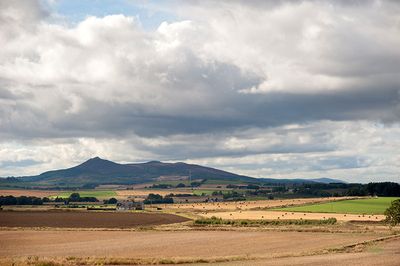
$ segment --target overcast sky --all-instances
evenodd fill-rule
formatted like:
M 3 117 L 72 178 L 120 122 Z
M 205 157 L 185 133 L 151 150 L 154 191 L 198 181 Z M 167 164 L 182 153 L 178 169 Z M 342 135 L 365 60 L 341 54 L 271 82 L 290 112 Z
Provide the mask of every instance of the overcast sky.
M 354 182 L 385 181 L 400 181 L 400 1 L 349 0 L 269 1 L 165 1 L 1 0 L 0 8 L 0 176 L 35 175 L 47 170 L 69 167 L 96 156 L 119 162 L 141 162 L 151 160 L 197 163 L 255 177 L 284 178 L 306 178 L 329 177 Z

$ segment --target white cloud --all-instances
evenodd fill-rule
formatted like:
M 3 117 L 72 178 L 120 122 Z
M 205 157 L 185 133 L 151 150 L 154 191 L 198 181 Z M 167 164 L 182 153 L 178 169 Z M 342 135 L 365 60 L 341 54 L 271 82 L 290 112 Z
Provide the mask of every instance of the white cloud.
M 115 14 L 100 17 L 90 16 L 75 24 L 69 24 L 44 10 L 37 1 L 4 1 L 0 3 L 0 142 L 0 162 L 41 162 L 30 166 L 18 167 L 11 163 L 0 171 L 0 175 L 32 174 L 45 170 L 69 165 L 97 155 L 120 161 L 153 159 L 192 160 L 256 176 L 293 177 L 326 176 L 362 180 L 384 177 L 396 178 L 398 170 L 397 140 L 399 115 L 400 28 L 398 20 L 399 5 L 392 1 L 367 1 L 362 4 L 320 0 L 316 1 L 281 1 L 229 2 L 211 1 L 170 3 L 154 7 L 174 12 L 178 19 L 173 22 L 163 22 L 155 31 L 145 31 L 137 17 Z

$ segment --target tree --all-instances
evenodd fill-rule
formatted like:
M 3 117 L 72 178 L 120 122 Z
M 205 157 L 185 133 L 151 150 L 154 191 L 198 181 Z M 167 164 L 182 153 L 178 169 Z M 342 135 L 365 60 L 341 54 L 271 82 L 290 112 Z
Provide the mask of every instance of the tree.
M 35 197 L 31 197 L 25 196 L 15 197 L 10 195 L 10 196 L 3 197 L 5 196 L 0 196 L 0 205 L 41 205 L 43 204 L 43 200 L 41 198 Z
M 16 205 L 17 203 L 17 198 L 14 198 L 16 197 L 9 195 L 11 196 L 0 196 L 0 205 Z
M 31 202 L 32 205 L 41 205 L 43 204 L 43 200 L 39 198 L 35 197 L 32 197 Z
M 167 196 L 163 198 L 161 195 L 157 194 L 150 193 L 144 201 L 144 204 L 160 204 L 169 203 L 173 203 L 173 198 L 171 197 L 167 197 Z
M 252 184 L 248 184 L 247 187 L 247 189 L 253 189 L 257 190 L 261 187 L 260 186 Z
M 54 202 L 65 202 L 65 199 L 61 197 L 56 197 L 54 200 Z
M 50 202 L 50 199 L 47 197 L 43 197 L 42 200 L 42 202 Z
M 191 182 L 190 185 L 192 187 L 197 187 L 202 186 L 200 185 L 203 183 L 199 182 L 194 181 L 196 182 Z
M 72 202 L 79 202 L 81 198 L 79 193 L 72 193 L 69 197 L 69 201 Z
M 104 204 L 117 204 L 118 200 L 115 198 L 111 198 L 107 200 L 104 200 Z
M 400 184 L 392 182 L 382 182 L 380 183 L 370 183 L 366 185 L 366 188 L 371 196 L 375 195 L 379 196 L 394 197 L 400 196 Z
M 213 191 L 212 194 L 212 196 L 223 195 L 223 192 L 221 191 Z
M 400 223 L 400 199 L 397 199 L 392 202 L 390 207 L 385 211 L 386 219 L 386 220 L 390 225 L 395 226 Z

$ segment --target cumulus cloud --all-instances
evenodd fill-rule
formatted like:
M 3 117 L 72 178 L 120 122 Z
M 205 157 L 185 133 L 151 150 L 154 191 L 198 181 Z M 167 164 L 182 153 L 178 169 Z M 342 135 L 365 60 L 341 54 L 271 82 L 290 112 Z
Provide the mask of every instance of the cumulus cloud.
M 121 14 L 112 14 L 102 17 L 89 16 L 77 23 L 66 23 L 68 18 L 60 20 L 37 1 L 2 1 L 0 5 L 0 136 L 0 160 L 3 164 L 0 175 L 28 174 L 54 167 L 64 167 L 98 154 L 119 161 L 155 159 L 201 162 L 256 176 L 293 177 L 325 176 L 360 179 L 364 175 L 379 178 L 377 169 L 393 179 L 399 166 L 388 154 L 396 155 L 394 145 L 385 144 L 377 148 L 374 143 L 385 135 L 394 143 L 399 121 L 400 23 L 398 17 L 400 5 L 394 1 L 311 1 L 180 1 L 146 6 L 149 10 L 160 9 L 174 14 L 176 21 L 162 22 L 154 32 L 145 30 L 138 18 Z M 342 128 L 356 126 L 354 136 Z M 363 148 L 348 148 L 350 144 L 356 144 Z M 25 167 L 16 167 L 18 161 Z

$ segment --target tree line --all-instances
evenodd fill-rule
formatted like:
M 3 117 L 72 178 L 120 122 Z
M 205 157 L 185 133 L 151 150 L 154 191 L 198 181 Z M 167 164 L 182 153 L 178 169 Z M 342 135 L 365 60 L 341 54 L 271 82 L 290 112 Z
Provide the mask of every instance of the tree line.
M 42 198 L 31 196 L 22 196 L 16 197 L 9 195 L 11 196 L 0 196 L 0 206 L 3 205 L 42 205 L 44 201 L 45 202 L 49 202 L 51 200 L 47 198 L 46 197 Z
M 344 196 L 369 196 L 392 197 L 400 197 L 400 184 L 393 182 L 372 182 L 367 184 L 349 183 L 333 183 L 327 184 L 321 183 L 311 184 L 299 184 L 291 188 L 286 187 L 283 193 L 290 191 L 294 194 L 299 196 L 304 195 L 304 196 L 319 197 L 328 197 L 333 196 L 337 197 Z M 278 192 L 275 188 L 273 192 Z
M 171 195 L 167 195 L 164 197 L 158 194 L 156 194 L 150 193 L 147 197 L 143 202 L 145 204 L 169 204 L 173 203 L 173 199 Z
M 67 204 L 71 202 L 96 202 L 100 201 L 97 198 L 93 197 L 81 197 L 79 193 L 72 193 L 68 198 L 58 197 L 51 199 L 44 197 L 43 198 L 32 196 L 20 196 L 16 197 L 11 195 L 7 196 L 0 196 L 0 206 L 3 205 L 43 205 L 43 203 L 52 202 L 56 202 L 63 203 Z M 115 199 L 110 199 L 112 203 L 113 202 L 117 200 Z

